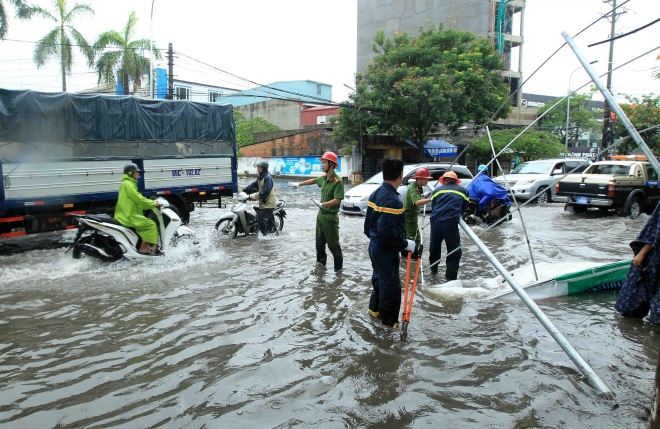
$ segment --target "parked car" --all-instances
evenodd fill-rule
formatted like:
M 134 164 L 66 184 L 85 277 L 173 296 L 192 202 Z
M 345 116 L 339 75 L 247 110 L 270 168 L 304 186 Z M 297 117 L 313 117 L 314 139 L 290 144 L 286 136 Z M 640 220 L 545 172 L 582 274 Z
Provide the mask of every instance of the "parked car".
M 432 177 L 427 186 L 427 189 L 432 189 L 436 186 L 438 179 L 451 167 L 450 171 L 455 171 L 463 186 L 467 185 L 473 177 L 470 171 L 465 166 L 456 164 L 452 166 L 448 163 L 421 163 L 419 164 L 405 164 L 403 172 L 403 180 L 401 185 L 397 190 L 402 200 L 403 200 L 410 181 L 414 182 L 413 177 L 416 171 L 421 167 L 428 167 Z M 345 196 L 340 205 L 340 212 L 347 214 L 352 214 L 365 216 L 369 197 L 383 182 L 383 177 L 382 173 L 378 173 L 367 181 L 345 192 Z M 430 202 L 427 206 L 427 214 L 431 209 Z
M 602 211 L 616 210 L 617 215 L 634 218 L 644 211 L 651 212 L 660 200 L 660 185 L 658 181 L 658 174 L 644 156 L 613 156 L 611 161 L 596 162 L 581 174 L 570 174 L 556 184 L 556 201 L 566 203 L 565 210 L 575 212 L 584 212 L 590 207 L 598 208 Z
M 555 186 L 557 181 L 565 174 L 570 172 L 575 173 L 582 173 L 591 163 L 590 161 L 581 159 L 567 159 L 561 158 L 557 159 L 544 159 L 525 162 L 516 167 L 512 172 L 506 175 L 508 186 L 503 175 L 492 179 L 506 189 L 509 194 L 519 200 L 528 200 L 532 198 L 542 190 L 546 190 L 535 198 L 535 202 L 540 203 L 545 203 L 553 201 L 555 194 Z

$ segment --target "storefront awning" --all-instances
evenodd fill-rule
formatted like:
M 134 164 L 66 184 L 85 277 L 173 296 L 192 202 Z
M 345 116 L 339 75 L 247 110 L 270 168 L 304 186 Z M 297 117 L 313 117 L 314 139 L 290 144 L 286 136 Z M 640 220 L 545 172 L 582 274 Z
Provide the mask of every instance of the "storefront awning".
M 428 140 L 424 147 L 425 152 L 427 155 L 436 157 L 441 156 L 453 156 L 457 155 L 457 146 L 451 144 L 445 141 L 441 140 Z

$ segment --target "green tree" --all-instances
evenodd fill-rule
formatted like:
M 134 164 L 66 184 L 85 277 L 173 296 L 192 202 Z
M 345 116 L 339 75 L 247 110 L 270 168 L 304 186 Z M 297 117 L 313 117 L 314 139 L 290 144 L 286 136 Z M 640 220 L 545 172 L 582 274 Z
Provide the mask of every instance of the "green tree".
M 62 90 L 66 92 L 66 75 L 71 74 L 73 61 L 73 52 L 72 47 L 76 46 L 85 57 L 90 67 L 94 64 L 94 50 L 82 35 L 73 27 L 72 22 L 76 18 L 95 14 L 90 5 L 76 3 L 71 9 L 67 9 L 67 0 L 52 0 L 55 10 L 51 12 L 39 6 L 25 5 L 20 8 L 19 15 L 20 19 L 31 19 L 35 14 L 54 22 L 58 25 L 45 35 L 37 44 L 33 53 L 33 60 L 37 68 L 41 68 L 49 60 L 54 57 L 59 59 L 62 76 Z
M 235 110 L 233 114 L 236 125 L 236 143 L 238 148 L 255 142 L 254 133 L 280 130 L 280 128 L 266 120 L 258 117 L 248 120 L 245 117 L 241 112 Z
M 625 96 L 629 103 L 621 104 L 621 107 L 624 111 L 637 131 L 640 131 L 660 124 L 660 96 L 656 96 L 652 93 L 641 97 Z M 649 147 L 656 155 L 660 154 L 660 128 L 654 128 L 654 129 L 639 133 Z M 627 139 L 616 148 L 619 154 L 628 154 L 637 147 L 632 139 Z M 630 136 L 619 119 L 614 121 L 613 131 L 615 138 L 620 138 Z
M 490 116 L 506 101 L 509 91 L 499 72 L 504 67 L 501 59 L 488 40 L 468 33 L 441 26 L 421 27 L 418 37 L 412 37 L 406 33 L 396 33 L 392 39 L 386 37 L 383 31 L 378 31 L 372 46 L 375 56 L 367 66 L 365 72 L 356 74 L 356 91 L 349 96 L 349 104 L 360 108 L 341 108 L 336 138 L 350 141 L 359 141 L 361 135 L 386 134 L 413 140 L 422 154 L 427 134 L 436 131 L 441 124 L 455 134 L 465 122 L 472 121 L 477 125 L 485 124 Z M 506 116 L 509 110 L 508 104 L 498 112 L 496 119 Z
M 129 95 L 129 81 L 133 78 L 134 92 L 138 89 L 145 74 L 149 74 L 150 66 L 149 59 L 142 56 L 139 52 L 151 49 L 150 39 L 141 39 L 133 40 L 138 19 L 134 11 L 129 14 L 129 18 L 121 33 L 112 30 L 101 33 L 94 45 L 95 52 L 101 52 L 94 66 L 98 74 L 98 83 L 116 83 L 116 69 L 120 70 L 124 95 Z M 160 51 L 154 47 L 154 58 L 161 59 Z M 104 51 L 107 47 L 118 48 Z M 149 77 L 150 85 L 153 77 Z
M 0 0 L 0 40 L 4 40 L 6 38 L 8 30 L 8 10 L 6 6 L 8 4 L 12 4 L 16 9 L 16 16 L 20 17 L 20 13 L 24 5 L 22 0 L 7 0 L 6 3 L 2 0 Z
M 532 160 L 544 158 L 553 158 L 558 156 L 565 151 L 565 147 L 559 140 L 556 135 L 546 131 L 542 131 L 531 129 L 527 129 L 499 158 L 512 158 L 517 156 L 526 160 Z M 469 147 L 467 153 L 468 157 L 490 160 L 493 156 L 487 133 L 476 139 Z M 512 141 L 521 131 L 521 129 L 504 129 L 491 131 L 491 136 L 497 154 Z
M 602 113 L 595 110 L 588 110 L 587 105 L 592 102 L 596 89 L 592 88 L 590 92 L 586 94 L 575 94 L 570 97 L 570 108 L 568 130 L 568 134 L 569 142 L 577 142 L 580 134 L 589 131 L 596 133 L 600 132 L 602 128 L 602 123 L 597 120 L 602 117 Z M 550 132 L 558 137 L 562 143 L 565 142 L 566 134 L 566 114 L 567 100 L 565 99 L 539 120 L 538 128 Z M 556 99 L 549 102 L 538 110 L 539 115 L 543 114 L 551 108 L 559 100 Z

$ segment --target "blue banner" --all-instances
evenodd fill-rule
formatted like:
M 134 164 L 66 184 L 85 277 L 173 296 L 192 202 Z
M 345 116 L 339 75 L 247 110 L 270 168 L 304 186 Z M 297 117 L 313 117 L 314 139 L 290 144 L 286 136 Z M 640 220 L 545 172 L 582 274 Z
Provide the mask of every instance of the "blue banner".
M 309 157 L 279 157 L 265 158 L 269 163 L 269 169 L 272 174 L 277 175 L 319 175 L 324 172 L 322 171 L 320 156 L 311 156 Z M 338 159 L 338 165 L 335 169 L 336 173 L 341 173 L 342 158 L 341 155 Z

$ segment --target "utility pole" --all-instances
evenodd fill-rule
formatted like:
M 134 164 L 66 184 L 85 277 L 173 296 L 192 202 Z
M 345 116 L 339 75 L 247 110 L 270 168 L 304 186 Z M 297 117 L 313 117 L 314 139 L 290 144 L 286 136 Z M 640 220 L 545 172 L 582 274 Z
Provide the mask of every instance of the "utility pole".
M 168 48 L 168 82 L 167 99 L 172 100 L 173 98 L 173 88 L 174 90 L 173 81 L 173 64 L 174 66 L 173 59 L 173 48 L 172 43 L 169 43 Z
M 613 138 L 612 125 L 610 120 L 611 114 L 611 109 L 609 104 L 606 99 L 603 120 L 603 124 L 601 145 L 601 149 L 610 146 L 613 142 Z M 611 38 L 615 37 L 615 24 L 619 16 L 626 13 L 628 9 L 624 9 L 620 12 L 616 12 L 617 4 L 617 0 L 602 0 L 603 3 L 611 4 L 613 8 L 611 14 L 604 15 L 611 23 L 611 33 L 609 37 Z M 607 89 L 611 92 L 614 45 L 614 40 L 610 40 L 610 44 L 608 66 L 607 84 Z

